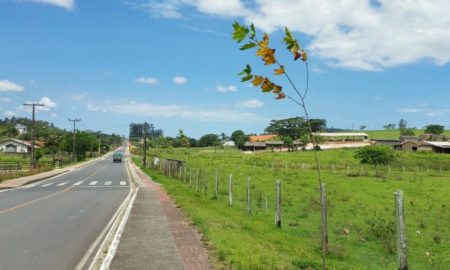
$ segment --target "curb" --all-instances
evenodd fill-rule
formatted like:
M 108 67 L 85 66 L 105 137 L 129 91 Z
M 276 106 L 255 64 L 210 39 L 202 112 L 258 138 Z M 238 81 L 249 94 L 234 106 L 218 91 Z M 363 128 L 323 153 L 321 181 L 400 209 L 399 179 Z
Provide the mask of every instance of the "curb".
M 98 269 L 108 269 L 113 259 L 118 246 L 120 242 L 120 238 L 122 234 L 128 219 L 130 213 L 134 203 L 139 187 L 136 187 L 136 180 L 130 168 L 131 162 L 127 162 L 127 171 L 129 176 L 130 182 L 130 191 L 128 195 L 124 200 L 116 213 L 112 218 L 106 228 L 108 228 L 101 244 L 96 248 L 97 251 L 91 263 L 87 269 L 89 270 Z

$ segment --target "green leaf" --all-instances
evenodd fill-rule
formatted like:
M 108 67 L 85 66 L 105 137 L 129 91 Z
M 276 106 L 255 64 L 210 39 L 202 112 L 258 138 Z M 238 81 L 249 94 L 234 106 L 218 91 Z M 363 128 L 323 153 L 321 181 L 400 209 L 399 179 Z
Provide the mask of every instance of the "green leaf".
M 252 71 L 251 66 L 247 64 L 245 69 L 237 75 L 241 75 L 239 76 L 243 75 L 250 75 Z
M 256 33 L 255 27 L 253 23 L 250 25 L 250 39 L 253 40 L 254 40 Z
M 240 46 L 240 50 L 246 50 L 257 46 L 258 44 L 254 42 L 250 42 L 246 44 L 241 47 Z
M 245 82 L 251 80 L 253 77 L 254 76 L 250 74 L 246 76 L 241 79 L 241 82 Z
M 238 42 L 239 43 L 246 38 L 248 34 L 250 31 L 246 26 L 242 25 L 241 25 L 236 21 L 233 25 L 234 30 L 232 38 Z
M 294 53 L 301 49 L 301 48 L 298 42 L 292 35 L 290 31 L 286 26 L 285 29 L 285 35 L 283 39 L 283 40 L 286 45 L 288 50 Z

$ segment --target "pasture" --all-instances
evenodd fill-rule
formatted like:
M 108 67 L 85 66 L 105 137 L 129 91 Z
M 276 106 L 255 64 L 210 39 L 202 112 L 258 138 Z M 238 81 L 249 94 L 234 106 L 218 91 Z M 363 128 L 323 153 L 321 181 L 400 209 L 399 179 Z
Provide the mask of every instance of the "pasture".
M 295 152 L 283 153 L 271 152 L 247 154 L 231 149 L 162 149 L 150 151 L 149 160 L 154 156 L 186 160 L 186 167 L 178 178 L 165 176 L 158 170 L 144 169 L 154 180 L 162 184 L 179 206 L 183 208 L 192 221 L 202 231 L 206 243 L 212 247 L 216 268 L 249 269 L 320 269 L 320 199 L 312 152 Z M 404 191 L 409 265 L 411 269 L 448 269 L 450 265 L 450 200 L 448 196 L 450 189 L 450 155 L 443 155 L 427 153 L 398 153 L 395 163 L 388 167 L 361 166 L 354 158 L 354 150 L 319 151 L 323 178 L 327 188 L 329 246 L 328 263 L 329 269 L 396 269 L 394 222 L 394 192 L 399 189 Z M 274 222 L 275 180 L 281 180 L 282 190 L 282 229 L 277 229 Z M 229 207 L 228 196 L 228 182 L 231 174 L 233 182 L 233 204 Z M 247 176 L 251 181 L 251 215 L 247 208 Z M 218 179 L 218 198 L 214 197 L 216 174 Z

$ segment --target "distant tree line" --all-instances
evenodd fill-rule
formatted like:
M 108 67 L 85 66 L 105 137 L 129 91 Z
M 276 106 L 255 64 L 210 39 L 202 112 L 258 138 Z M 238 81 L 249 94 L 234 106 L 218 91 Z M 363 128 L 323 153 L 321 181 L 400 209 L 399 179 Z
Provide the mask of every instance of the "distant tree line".
M 72 131 L 68 131 L 57 127 L 52 123 L 40 120 L 35 120 L 35 139 L 38 145 L 42 146 L 37 152 L 37 157 L 40 157 L 44 154 L 51 154 L 53 155 L 65 152 L 72 155 L 73 147 L 73 135 Z M 91 156 L 100 149 L 101 153 L 105 153 L 122 144 L 123 139 L 120 135 L 114 134 L 108 134 L 95 131 L 81 131 L 77 130 L 76 141 L 75 155 L 80 159 Z M 22 117 L 12 117 L 10 118 L 0 119 L 0 136 L 2 139 L 11 138 L 27 141 L 31 140 L 32 123 L 31 119 Z M 19 134 L 15 127 L 18 123 L 27 127 L 27 133 Z

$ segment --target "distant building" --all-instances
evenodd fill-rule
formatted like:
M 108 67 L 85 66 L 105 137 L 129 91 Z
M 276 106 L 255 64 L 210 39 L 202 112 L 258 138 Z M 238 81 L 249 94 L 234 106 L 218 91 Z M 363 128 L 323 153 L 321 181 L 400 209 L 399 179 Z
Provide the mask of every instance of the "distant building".
M 31 142 L 19 140 L 17 139 L 6 139 L 0 142 L 0 150 L 1 152 L 10 153 L 27 153 L 31 152 Z M 39 147 L 35 145 L 35 149 L 37 149 L 41 147 Z
M 394 149 L 402 151 L 416 152 L 420 152 L 420 151 L 424 152 L 445 153 L 450 154 L 450 142 L 434 141 L 408 141 L 395 146 L 394 145 Z
M 18 132 L 20 134 L 22 134 L 27 133 L 28 129 L 27 130 L 27 126 L 21 124 L 17 124 L 16 123 L 15 128 Z
M 224 147 L 235 147 L 236 146 L 234 142 L 235 141 L 225 141 L 223 144 Z
M 267 141 L 272 140 L 279 135 L 274 134 L 271 134 L 269 135 L 257 135 L 249 136 L 249 140 L 248 141 L 253 143 L 254 142 L 263 142 Z

